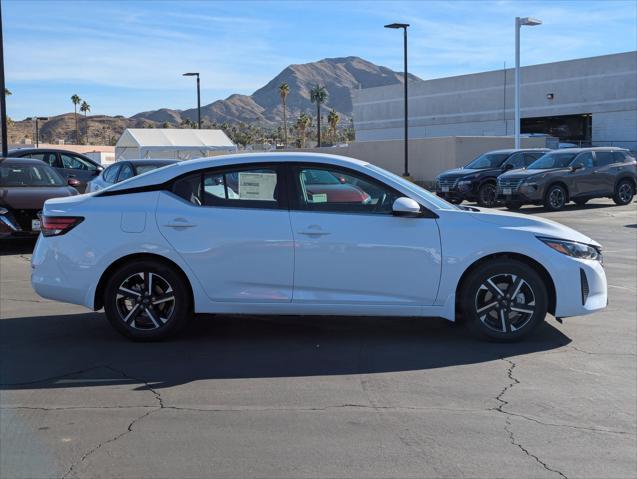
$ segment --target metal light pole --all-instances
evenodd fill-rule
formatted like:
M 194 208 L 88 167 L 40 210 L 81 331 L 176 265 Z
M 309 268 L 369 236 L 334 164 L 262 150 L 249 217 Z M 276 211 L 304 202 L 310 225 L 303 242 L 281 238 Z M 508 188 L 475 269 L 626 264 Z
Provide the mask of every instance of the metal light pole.
M 1 11 L 2 5 L 0 0 L 0 91 L 1 89 L 0 98 L 0 124 L 2 147 L 2 157 L 6 157 L 8 154 L 8 143 L 7 120 L 6 109 L 5 80 L 4 65 L 3 46 L 2 23 L 2 16 Z
M 198 72 L 192 72 L 188 73 L 184 73 L 183 76 L 196 76 L 197 98 L 198 120 L 198 129 L 201 129 L 201 113 L 200 92 L 200 76 Z
M 35 116 L 37 117 L 31 117 L 30 120 L 35 121 L 35 127 L 36 135 L 35 133 L 36 144 L 36 148 L 39 148 L 39 121 L 46 121 L 50 118 L 46 117 L 39 117 Z
M 403 177 L 409 177 L 408 158 L 408 78 L 407 55 L 407 28 L 411 25 L 403 23 L 393 23 L 384 26 L 385 28 L 396 29 L 403 29 L 404 35 L 404 170 Z
M 520 32 L 521 26 L 536 26 L 542 24 L 541 20 L 528 17 L 521 18 L 516 16 L 515 21 L 515 96 L 514 105 L 515 113 L 514 128 L 515 148 L 520 149 Z

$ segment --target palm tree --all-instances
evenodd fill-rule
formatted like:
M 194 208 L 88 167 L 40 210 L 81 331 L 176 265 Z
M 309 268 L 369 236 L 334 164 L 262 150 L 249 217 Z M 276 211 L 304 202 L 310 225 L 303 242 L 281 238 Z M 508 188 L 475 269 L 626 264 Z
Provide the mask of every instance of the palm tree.
M 332 142 L 335 143 L 336 137 L 336 132 L 337 126 L 340 120 L 340 118 L 336 111 L 333 108 L 328 115 L 327 119 L 330 126 L 332 139 Z
M 321 145 L 321 134 L 320 130 L 321 120 L 320 110 L 321 104 L 325 102 L 327 98 L 328 94 L 325 88 L 317 84 L 315 87 L 310 90 L 310 98 L 311 102 L 317 104 L 317 133 L 318 147 L 322 146 Z
M 80 107 L 80 111 L 84 113 L 85 119 L 85 140 L 88 145 L 88 131 L 87 114 L 90 110 L 90 106 L 86 101 L 82 101 L 82 103 Z
M 284 135 L 284 141 L 286 148 L 288 144 L 287 122 L 286 109 L 286 99 L 289 93 L 289 88 L 288 84 L 284 82 L 279 87 L 279 92 L 282 103 L 283 111 Z
M 71 100 L 73 102 L 74 106 L 74 110 L 76 137 L 76 143 L 79 144 L 79 131 L 78 126 L 77 109 L 77 105 L 79 105 L 82 100 L 81 99 L 77 94 L 73 94 L 75 95 L 72 95 Z
M 298 132 L 299 137 L 298 139 L 299 143 L 299 147 L 304 148 L 305 144 L 305 137 L 307 128 L 309 128 L 311 124 L 311 119 L 306 113 L 301 113 L 295 124 L 295 126 Z

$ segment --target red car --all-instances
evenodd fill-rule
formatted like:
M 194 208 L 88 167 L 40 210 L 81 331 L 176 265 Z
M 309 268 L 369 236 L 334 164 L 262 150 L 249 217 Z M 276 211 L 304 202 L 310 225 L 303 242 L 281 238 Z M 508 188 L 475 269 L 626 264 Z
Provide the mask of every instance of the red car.
M 73 196 L 78 194 L 77 190 L 71 186 L 52 168 L 39 160 L 24 158 L 0 158 L 0 239 L 10 237 L 31 236 L 39 234 L 41 225 L 39 215 L 45 201 L 51 198 Z

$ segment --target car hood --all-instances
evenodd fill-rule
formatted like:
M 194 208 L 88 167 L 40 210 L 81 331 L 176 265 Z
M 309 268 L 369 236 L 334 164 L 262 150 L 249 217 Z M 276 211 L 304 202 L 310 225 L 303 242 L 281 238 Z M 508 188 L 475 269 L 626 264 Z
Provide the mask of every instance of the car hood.
M 486 209 L 474 208 L 475 211 L 467 212 L 475 219 L 486 223 L 490 223 L 506 229 L 526 231 L 535 235 L 567 240 L 594 245 L 600 247 L 599 243 L 587 236 L 571 228 L 551 220 L 534 216 L 517 213 Z
M 499 178 L 527 178 L 537 176 L 542 176 L 547 174 L 562 173 L 570 171 L 570 168 L 555 168 L 551 169 L 517 169 L 506 172 L 499 176 Z
M 475 169 L 459 168 L 448 170 L 439 175 L 439 178 L 446 177 L 455 177 L 453 178 L 470 175 L 476 173 L 487 171 L 486 169 Z
M 5 205 L 13 209 L 41 209 L 45 201 L 52 198 L 72 197 L 78 194 L 74 188 L 67 186 L 53 186 L 49 187 L 0 187 L 0 205 Z

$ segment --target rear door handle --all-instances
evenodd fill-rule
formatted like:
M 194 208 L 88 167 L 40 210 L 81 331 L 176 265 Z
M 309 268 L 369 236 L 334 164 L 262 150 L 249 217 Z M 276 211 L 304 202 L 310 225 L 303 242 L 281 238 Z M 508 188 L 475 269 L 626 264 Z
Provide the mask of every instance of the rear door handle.
M 186 219 L 182 218 L 176 218 L 171 221 L 163 226 L 177 229 L 188 228 L 189 228 L 197 226 L 196 224 L 189 223 Z

